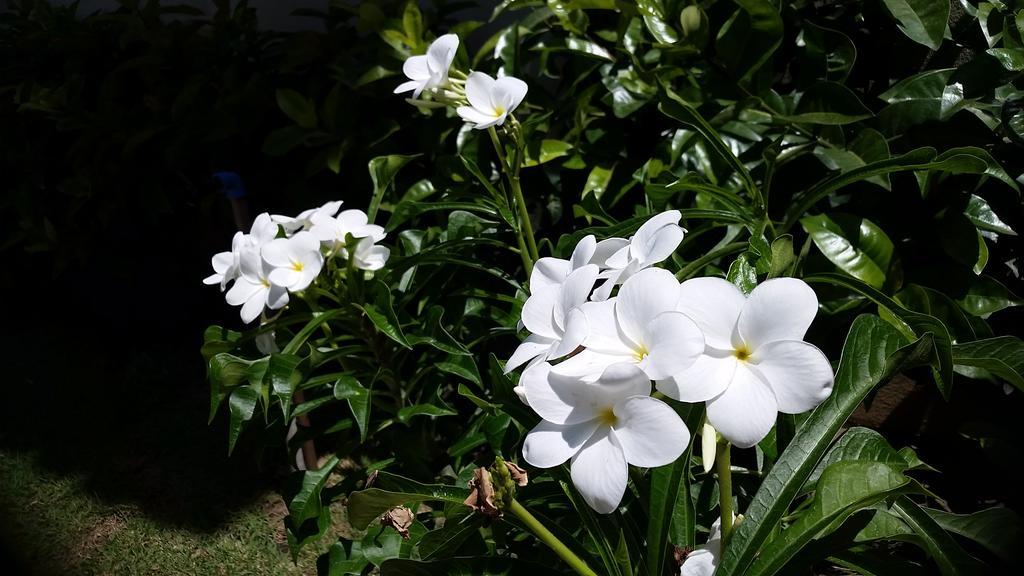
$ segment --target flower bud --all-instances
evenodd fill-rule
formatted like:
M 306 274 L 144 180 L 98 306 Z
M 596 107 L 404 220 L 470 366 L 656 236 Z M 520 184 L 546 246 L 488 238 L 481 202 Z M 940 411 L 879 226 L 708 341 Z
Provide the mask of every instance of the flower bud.
M 680 15 L 680 24 L 684 37 L 689 37 L 700 30 L 704 17 L 703 13 L 697 5 L 689 5 L 683 9 Z

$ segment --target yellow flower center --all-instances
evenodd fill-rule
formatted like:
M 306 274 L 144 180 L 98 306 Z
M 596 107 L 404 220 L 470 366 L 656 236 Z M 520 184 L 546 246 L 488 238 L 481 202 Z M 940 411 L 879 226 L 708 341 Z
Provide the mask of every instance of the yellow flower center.
M 745 346 L 740 346 L 735 349 L 733 353 L 734 357 L 741 361 L 747 361 L 751 355 L 751 351 Z
M 270 288 L 270 284 L 268 280 L 264 278 L 262 278 L 261 277 L 260 282 L 264 288 Z
M 501 106 L 497 106 L 494 110 L 494 115 L 495 117 L 499 117 L 503 114 L 505 113 L 505 108 Z
M 296 261 L 292 261 L 292 268 L 296 271 L 302 272 L 300 271 L 302 271 L 304 267 L 304 263 Z
M 608 407 L 601 410 L 598 414 L 597 418 L 600 423 L 607 426 L 614 426 L 617 422 L 617 418 L 612 408 Z
M 640 345 L 638 348 L 634 349 L 634 353 L 633 355 L 636 362 L 641 362 L 649 355 L 649 351 L 647 349 L 645 345 Z

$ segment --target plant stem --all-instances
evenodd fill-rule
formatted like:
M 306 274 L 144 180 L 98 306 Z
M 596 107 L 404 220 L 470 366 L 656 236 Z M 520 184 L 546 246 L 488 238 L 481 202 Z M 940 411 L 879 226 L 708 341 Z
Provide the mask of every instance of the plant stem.
M 730 442 L 724 441 L 719 443 L 716 458 L 716 465 L 719 487 L 719 499 L 721 518 L 721 532 L 722 550 L 724 550 L 731 532 L 733 522 L 732 495 Z
M 502 169 L 508 180 L 513 192 L 513 198 L 512 203 L 516 204 L 520 225 L 515 231 L 527 277 L 531 275 L 534 262 L 538 259 L 538 252 L 533 234 L 532 227 L 520 187 L 517 168 L 513 171 L 508 162 L 502 145 L 494 127 L 489 127 L 488 131 L 493 145 L 498 156 Z
M 595 572 L 580 558 L 567 547 L 523 506 L 514 498 L 506 510 L 515 515 L 520 521 L 574 570 L 579 574 L 585 576 L 598 576 Z

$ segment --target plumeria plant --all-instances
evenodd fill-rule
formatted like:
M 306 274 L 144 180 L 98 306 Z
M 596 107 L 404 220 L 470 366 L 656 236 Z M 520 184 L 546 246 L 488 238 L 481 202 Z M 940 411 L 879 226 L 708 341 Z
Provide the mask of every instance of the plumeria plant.
M 369 166 L 373 189 L 345 189 L 343 197 L 292 217 L 262 214 L 212 260 L 213 274 L 204 281 L 241 309 L 242 331 L 210 327 L 204 348 L 213 393 L 211 419 L 226 404 L 232 449 L 244 428 L 259 429 L 265 447 L 283 440 L 298 469 L 285 487 L 292 554 L 325 536 L 341 513 L 343 531 L 321 556 L 322 574 L 567 574 L 631 576 L 838 573 L 884 574 L 899 569 L 973 575 L 1005 568 L 1017 552 L 994 532 L 1021 533 L 1016 515 L 1002 507 L 955 515 L 931 486 L 938 474 L 909 445 L 848 421 L 860 405 L 892 380 L 914 378 L 948 400 L 955 381 L 998 382 L 1021 394 L 1024 342 L 994 333 L 988 317 L 1020 301 L 984 271 L 1010 229 L 983 198 L 1017 191 L 1018 183 L 983 147 L 909 148 L 891 111 L 886 125 L 843 83 L 856 55 L 844 34 L 815 26 L 791 38 L 777 2 L 504 2 L 493 21 L 510 23 L 472 54 L 463 35 L 451 32 L 430 40 L 415 2 L 405 4 L 401 24 L 380 34 L 403 59 L 393 93 L 407 95 L 418 122 L 439 134 L 437 151 L 374 158 Z M 911 262 L 917 250 L 944 249 L 910 234 L 892 239 L 874 222 L 876 205 L 857 194 L 928 198 L 959 193 L 967 185 L 967 201 L 930 212 L 972 243 L 942 261 L 967 274 L 966 297 L 956 300 L 936 290 Z M 775 79 L 770 64 L 782 41 L 806 51 L 807 80 Z M 892 107 L 926 90 L 933 80 L 909 79 L 887 88 Z M 617 129 L 652 138 L 609 150 Z M 985 116 L 993 109 L 960 93 L 959 105 Z M 912 27 L 903 31 L 914 42 L 942 42 Z M 817 9 L 796 2 L 788 9 L 815 18 Z M 417 168 L 427 175 L 403 188 L 404 175 Z M 858 17 L 836 9 L 837 23 Z

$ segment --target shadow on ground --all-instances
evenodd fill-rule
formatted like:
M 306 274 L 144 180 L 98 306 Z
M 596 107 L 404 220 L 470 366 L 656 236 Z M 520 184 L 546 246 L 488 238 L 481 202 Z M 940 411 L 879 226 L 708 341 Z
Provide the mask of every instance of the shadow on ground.
M 158 522 L 195 531 L 213 531 L 237 509 L 251 503 L 276 482 L 273 469 L 261 468 L 243 441 L 233 457 L 228 458 L 226 424 L 220 419 L 208 426 L 209 395 L 199 349 L 203 328 L 212 320 L 235 317 L 216 292 L 201 284 L 209 258 L 201 230 L 190 244 L 149 245 L 114 237 L 83 269 L 66 271 L 53 280 L 49 259 L 15 256 L 18 277 L 0 280 L 8 315 L 3 335 L 3 399 L 0 404 L 0 449 L 31 453 L 39 465 L 58 474 L 78 476 L 92 495 L 108 503 L 130 505 Z M 180 232 L 166 238 L 182 239 Z

